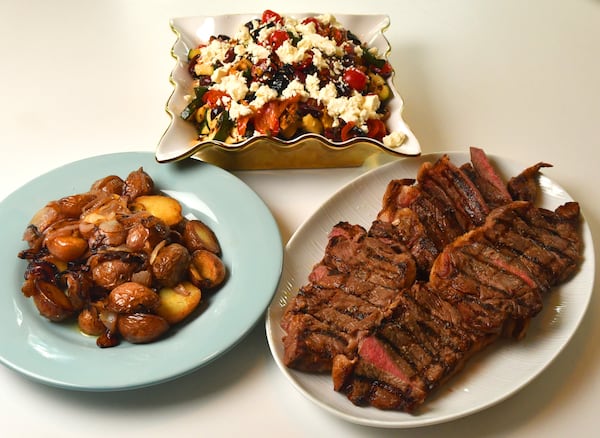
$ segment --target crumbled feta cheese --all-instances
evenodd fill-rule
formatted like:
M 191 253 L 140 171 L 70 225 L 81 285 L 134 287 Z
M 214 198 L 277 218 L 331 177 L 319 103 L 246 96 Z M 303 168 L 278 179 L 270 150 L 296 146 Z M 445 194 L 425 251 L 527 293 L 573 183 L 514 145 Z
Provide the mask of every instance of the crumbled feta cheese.
M 376 111 L 380 103 L 377 95 L 370 95 L 364 96 L 359 93 L 355 93 L 350 97 L 341 97 L 330 100 L 327 104 L 327 110 L 329 115 L 336 119 L 338 117 L 346 122 L 353 122 L 364 131 L 366 128 L 365 124 L 368 119 L 380 118 Z
M 317 99 L 319 98 L 320 84 L 320 80 L 316 73 L 311 75 L 307 75 L 305 81 L 305 86 L 308 93 L 311 98 Z
M 262 107 L 268 102 L 277 98 L 278 94 L 277 91 L 271 88 L 266 85 L 262 85 L 256 90 L 254 100 L 250 101 L 251 106 L 257 109 Z
M 285 17 L 284 20 L 283 28 L 289 33 L 290 33 L 295 36 L 298 36 L 298 27 L 301 23 L 296 19 L 292 17 Z
M 221 61 L 221 62 L 225 59 L 227 52 L 231 46 L 230 46 L 229 42 L 216 39 L 214 39 L 206 46 L 200 48 L 200 58 L 210 60 L 213 64 L 217 61 Z
M 342 55 L 341 51 L 342 49 L 332 40 L 316 33 L 311 34 L 305 34 L 302 38 L 297 44 L 298 49 L 306 51 L 311 49 L 316 48 L 320 50 L 328 56 Z
M 235 34 L 234 37 L 235 40 L 242 44 L 246 44 L 250 42 L 252 39 L 251 35 L 247 26 L 241 26 L 240 27 Z
M 308 22 L 304 24 L 300 22 L 296 27 L 296 29 L 299 35 L 314 34 L 316 33 L 316 30 L 315 23 L 311 21 Z
M 253 42 L 249 42 L 246 48 L 247 52 L 252 55 L 253 62 L 257 62 L 259 60 L 263 59 L 267 59 L 270 55 L 270 50 L 265 47 Z
M 390 133 L 390 134 L 383 137 L 382 141 L 384 145 L 391 148 L 400 146 L 405 141 L 406 137 L 407 136 L 403 133 L 397 132 L 398 131 L 394 131 Z
M 341 25 L 340 24 L 335 17 L 331 14 L 322 14 L 318 16 L 317 15 L 317 20 L 327 25 L 337 26 Z
M 258 36 L 257 40 L 260 42 L 264 42 L 268 41 L 269 36 L 275 29 L 274 25 L 273 27 L 264 27 L 258 32 Z
M 333 62 L 332 63 L 332 67 L 333 73 L 337 75 L 341 75 L 343 73 L 344 69 L 344 68 L 343 64 L 339 61 L 335 61 Z
M 323 88 L 319 89 L 316 97 L 317 101 L 322 102 L 325 106 L 329 105 L 331 101 L 337 97 L 337 89 L 333 83 L 329 82 Z
M 224 67 L 220 67 L 214 70 L 212 74 L 211 75 L 211 81 L 217 83 L 221 82 L 222 79 L 228 75 L 229 66 L 224 66 Z
M 323 68 L 328 68 L 328 66 L 327 62 L 323 56 L 321 51 L 318 49 L 314 49 L 312 50 L 313 54 L 312 62 L 314 66 L 320 69 Z
M 229 111 L 229 115 L 231 119 L 235 120 L 243 116 L 248 116 L 252 114 L 253 110 L 248 106 L 231 100 Z
M 252 92 L 256 92 L 259 88 L 262 85 L 258 82 L 252 81 L 254 82 L 251 82 L 249 89 Z
M 282 98 L 290 98 L 298 95 L 302 97 L 307 97 L 308 93 L 303 85 L 298 79 L 294 79 L 294 80 L 290 82 L 286 88 L 282 92 Z
M 240 101 L 245 97 L 249 90 L 246 82 L 246 78 L 243 76 L 242 72 L 236 72 L 238 73 L 228 75 L 224 77 L 222 77 L 220 82 L 215 84 L 213 88 L 219 90 L 226 92 L 234 101 Z
M 286 64 L 291 64 L 299 62 L 303 60 L 305 53 L 305 49 L 300 49 L 292 45 L 292 44 L 289 40 L 285 40 L 281 45 L 275 52 L 281 61 Z

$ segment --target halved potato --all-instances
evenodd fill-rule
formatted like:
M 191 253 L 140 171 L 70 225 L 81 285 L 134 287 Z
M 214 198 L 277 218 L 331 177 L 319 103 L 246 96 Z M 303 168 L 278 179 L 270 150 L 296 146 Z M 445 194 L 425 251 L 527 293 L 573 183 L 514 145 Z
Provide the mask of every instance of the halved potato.
M 169 226 L 173 226 L 179 223 L 183 219 L 182 212 L 182 208 L 180 204 L 176 199 L 160 195 L 146 195 L 137 197 L 132 205 L 133 209 L 138 211 L 143 210 L 164 221 Z
M 201 300 L 201 290 L 189 282 L 183 282 L 173 287 L 167 287 L 160 289 L 158 293 L 160 297 L 160 305 L 156 310 L 156 314 L 164 318 L 170 324 L 174 324 L 181 321 L 190 315 L 197 307 Z
M 185 245 L 191 253 L 200 249 L 204 249 L 212 252 L 218 255 L 221 253 L 221 250 L 219 242 L 215 234 L 211 228 L 201 221 L 197 219 L 186 221 L 183 232 L 183 241 Z

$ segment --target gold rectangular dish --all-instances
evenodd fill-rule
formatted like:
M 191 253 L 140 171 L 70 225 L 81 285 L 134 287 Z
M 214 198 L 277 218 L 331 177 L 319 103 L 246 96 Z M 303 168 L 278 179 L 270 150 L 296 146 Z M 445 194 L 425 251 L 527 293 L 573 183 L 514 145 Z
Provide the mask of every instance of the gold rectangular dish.
M 170 162 L 190 157 L 214 164 L 227 169 L 319 168 L 360 166 L 369 158 L 379 154 L 398 156 L 418 156 L 421 152 L 419 142 L 402 118 L 403 100 L 393 84 L 393 70 L 387 82 L 391 96 L 385 101 L 387 114 L 384 122 L 389 134 L 387 139 L 370 137 L 366 135 L 356 134 L 349 138 L 334 138 L 319 133 L 301 132 L 289 139 L 275 137 L 255 130 L 248 138 L 233 139 L 230 135 L 225 142 L 208 136 L 200 137 L 196 126 L 183 118 L 182 113 L 189 105 L 197 84 L 190 73 L 189 52 L 202 44 L 206 44 L 217 35 L 234 36 L 243 24 L 262 19 L 260 15 L 246 14 L 173 18 L 170 23 L 177 39 L 171 51 L 176 63 L 170 77 L 174 88 L 165 108 L 170 117 L 170 124 L 160 140 L 155 153 L 157 162 Z M 387 61 L 391 47 L 383 34 L 389 25 L 389 17 L 382 15 L 352 15 L 338 14 L 317 17 L 330 17 L 358 38 L 363 44 Z M 317 14 L 285 15 L 291 19 L 300 21 Z

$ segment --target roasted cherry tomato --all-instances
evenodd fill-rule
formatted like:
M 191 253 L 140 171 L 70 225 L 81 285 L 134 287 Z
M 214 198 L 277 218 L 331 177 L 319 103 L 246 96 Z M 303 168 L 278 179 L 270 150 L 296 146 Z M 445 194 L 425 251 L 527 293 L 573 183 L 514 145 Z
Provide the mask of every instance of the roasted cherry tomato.
M 277 13 L 271 10 L 268 10 L 268 9 L 263 12 L 262 17 L 262 22 L 265 23 L 270 22 L 268 21 L 273 21 L 277 23 L 282 23 L 283 20 L 281 16 Z
M 310 23 L 313 23 L 315 27 L 315 31 L 318 33 L 321 33 L 322 29 L 321 28 L 321 24 L 317 18 L 315 17 L 306 17 L 302 22 L 302 24 L 306 25 Z
M 247 115 L 246 116 L 242 116 L 238 117 L 237 122 L 237 126 L 238 134 L 243 137 L 245 135 L 248 128 L 248 122 L 250 121 L 250 117 L 251 116 Z
M 211 90 L 206 91 L 202 97 L 202 101 L 210 107 L 215 108 L 223 105 L 222 97 L 229 97 L 228 94 L 220 90 L 211 89 Z
M 375 139 L 380 140 L 387 134 L 387 130 L 385 124 L 382 120 L 376 119 L 368 119 L 367 122 L 368 132 L 368 136 Z
M 341 129 L 341 134 L 340 132 L 341 140 L 344 141 L 348 140 L 356 136 L 354 130 L 354 129 L 356 125 L 354 122 L 347 122 Z
M 254 124 L 255 128 L 259 133 L 274 136 L 278 134 L 280 130 L 279 117 L 281 113 L 280 102 L 274 100 L 268 102 L 255 113 L 254 120 Z
M 365 88 L 367 83 L 368 77 L 361 71 L 355 68 L 348 68 L 343 75 L 343 79 L 346 84 L 351 88 L 360 92 Z
M 386 61 L 382 67 L 378 69 L 379 68 L 374 68 L 373 70 L 377 73 L 379 73 L 382 77 L 387 78 L 391 75 L 393 69 L 390 63 Z
M 289 39 L 289 36 L 287 32 L 283 30 L 279 29 L 277 29 L 270 33 L 269 37 L 268 38 L 269 45 L 275 50 L 280 47 L 283 43 L 285 41 Z
M 339 47 L 347 38 L 346 37 L 346 32 L 341 29 L 334 27 L 333 26 L 330 32 L 331 33 L 331 37 L 336 43 Z

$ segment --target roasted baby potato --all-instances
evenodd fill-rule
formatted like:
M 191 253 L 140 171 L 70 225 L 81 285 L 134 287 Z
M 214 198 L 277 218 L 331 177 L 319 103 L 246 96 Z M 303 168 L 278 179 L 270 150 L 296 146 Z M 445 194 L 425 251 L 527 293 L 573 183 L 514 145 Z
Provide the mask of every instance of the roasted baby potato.
M 166 287 L 159 290 L 158 294 L 160 298 L 160 304 L 156 310 L 156 314 L 164 318 L 170 324 L 174 324 L 183 320 L 191 314 L 198 306 L 201 300 L 201 290 L 189 282 L 183 282 L 171 288 Z
M 76 260 L 82 256 L 87 251 L 88 247 L 87 241 L 81 237 L 74 235 L 64 235 L 62 236 L 58 235 L 46 240 L 46 247 L 50 253 L 61 261 L 68 262 Z
M 62 321 L 72 316 L 74 312 L 74 310 L 71 303 L 62 290 L 61 290 L 55 285 L 45 281 L 39 280 L 34 283 L 36 292 L 33 296 L 33 300 L 40 314 L 50 320 L 55 322 Z
M 192 253 L 197 250 L 204 249 L 214 253 L 220 256 L 221 250 L 220 245 L 215 234 L 210 227 L 209 227 L 200 220 L 194 219 L 186 222 L 184 228 L 182 237 L 184 244 Z
M 84 309 L 79 313 L 78 318 L 78 325 L 81 331 L 86 334 L 93 336 L 98 336 L 106 331 L 106 327 L 102 322 L 99 315 L 98 309 L 95 306 L 91 305 Z
M 129 342 L 134 343 L 146 343 L 154 341 L 161 337 L 169 328 L 168 322 L 162 317 L 157 315 L 145 313 L 136 313 L 127 315 L 120 315 L 117 324 L 120 335 Z
M 185 275 L 191 259 L 189 252 L 183 245 L 177 243 L 173 243 L 165 246 L 157 252 L 156 256 L 152 262 L 152 272 L 156 280 L 162 285 L 166 287 L 172 287 L 181 282 Z
M 160 195 L 144 195 L 136 198 L 132 205 L 133 209 L 146 211 L 150 214 L 164 221 L 169 226 L 173 226 L 179 223 L 183 219 L 182 212 L 182 208 L 180 204 L 176 199 Z
M 222 260 L 215 253 L 205 250 L 197 250 L 192 254 L 192 258 L 189 267 L 189 277 L 191 282 L 202 289 L 211 289 L 217 287 L 224 281 L 226 274 L 226 269 Z
M 109 294 L 107 298 L 107 309 L 119 313 L 131 313 L 152 311 L 158 307 L 160 300 L 158 294 L 151 289 L 141 284 L 134 282 L 126 282 L 114 288 Z

